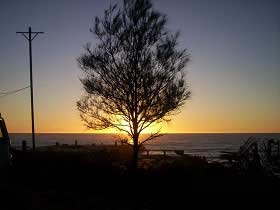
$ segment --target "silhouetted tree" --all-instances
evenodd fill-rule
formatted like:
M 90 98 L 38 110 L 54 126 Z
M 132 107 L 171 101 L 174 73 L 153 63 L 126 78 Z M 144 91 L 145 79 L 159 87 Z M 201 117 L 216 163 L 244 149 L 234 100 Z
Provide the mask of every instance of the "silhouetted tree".
M 110 128 L 115 128 L 128 134 L 132 141 L 128 142 L 133 146 L 133 168 L 137 167 L 139 149 L 142 144 L 159 136 L 159 131 L 153 133 L 147 138 L 140 141 L 139 136 L 142 131 L 152 125 L 159 122 L 170 120 L 169 116 L 176 113 L 179 109 L 190 96 L 190 91 L 185 83 L 183 69 L 189 60 L 189 56 L 184 48 L 182 51 L 177 49 L 177 39 L 179 34 L 170 34 L 165 28 L 167 17 L 153 9 L 152 4 L 149 0 L 124 0 L 122 7 L 111 6 L 105 11 L 103 19 L 96 17 L 94 26 L 90 31 L 95 35 L 97 40 L 93 49 L 89 43 L 85 47 L 86 52 L 79 57 L 78 62 L 81 69 L 84 73 L 84 77 L 81 80 L 86 93 L 77 103 L 77 106 L 83 121 L 87 127 L 98 130 Z

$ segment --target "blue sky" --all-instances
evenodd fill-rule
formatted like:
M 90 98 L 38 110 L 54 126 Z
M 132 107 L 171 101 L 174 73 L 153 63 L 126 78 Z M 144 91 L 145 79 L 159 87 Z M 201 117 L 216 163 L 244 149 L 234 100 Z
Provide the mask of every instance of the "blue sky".
M 187 74 L 187 79 L 193 92 L 192 100 L 188 102 L 179 115 L 174 117 L 174 121 L 163 129 L 168 132 L 280 132 L 280 84 L 280 1 L 264 0 L 154 0 L 154 8 L 169 16 L 168 26 L 171 32 L 180 31 L 180 47 L 188 49 L 191 54 L 191 61 L 185 70 Z M 94 17 L 102 15 L 104 10 L 112 3 L 121 3 L 121 1 L 73 0 L 44 1 L 40 0 L 17 1 L 13 0 L 1 0 L 0 11 L 1 38 L 0 43 L 0 91 L 6 91 L 21 88 L 29 84 L 29 70 L 27 41 L 15 31 L 27 30 L 30 25 L 34 31 L 45 31 L 44 35 L 39 35 L 33 42 L 34 92 L 35 96 L 36 130 L 40 132 L 88 132 L 83 127 L 76 109 L 75 103 L 82 94 L 82 87 L 79 81 L 80 73 L 75 59 L 83 52 L 83 43 L 94 41 L 94 37 L 90 34 L 89 29 L 93 24 Z M 30 123 L 29 92 L 26 90 L 20 93 L 0 99 L 0 112 L 5 116 L 11 132 L 30 132 Z

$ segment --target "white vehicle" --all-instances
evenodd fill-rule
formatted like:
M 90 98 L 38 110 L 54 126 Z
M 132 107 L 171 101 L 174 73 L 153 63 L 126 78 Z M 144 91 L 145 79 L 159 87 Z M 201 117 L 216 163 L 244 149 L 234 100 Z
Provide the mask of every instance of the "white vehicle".
M 1 117 L 1 113 L 0 115 L 0 168 L 3 168 L 9 166 L 11 161 L 10 148 L 10 141 L 7 129 L 5 123 L 4 119 Z

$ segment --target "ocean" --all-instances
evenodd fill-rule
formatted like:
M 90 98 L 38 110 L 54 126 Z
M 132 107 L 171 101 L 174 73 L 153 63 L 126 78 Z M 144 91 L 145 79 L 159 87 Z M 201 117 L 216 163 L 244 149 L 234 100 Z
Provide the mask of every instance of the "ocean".
M 261 140 L 264 140 L 273 138 L 280 139 L 280 133 L 275 133 L 271 134 L 265 133 L 266 134 L 254 133 L 238 133 L 231 134 L 227 133 L 223 134 L 189 134 L 166 134 L 145 144 L 146 149 L 151 149 L 184 150 L 186 155 L 187 154 L 199 156 L 203 156 L 210 160 L 216 159 L 220 156 L 221 152 L 236 152 L 243 143 L 251 136 Z M 36 134 L 36 145 L 37 147 L 53 145 L 57 142 L 61 144 L 74 144 L 76 139 L 79 145 L 89 145 L 94 144 L 98 145 L 102 144 L 106 145 L 113 144 L 119 137 L 115 134 L 79 134 L 81 133 L 73 134 L 74 133 L 65 134 L 57 133 L 59 134 L 49 133 L 44 134 Z M 10 134 L 11 143 L 13 147 L 20 148 L 22 140 L 26 140 L 28 148 L 32 146 L 31 141 L 31 134 L 27 133 L 21 134 L 17 133 Z M 151 154 L 156 154 L 161 152 L 154 152 Z

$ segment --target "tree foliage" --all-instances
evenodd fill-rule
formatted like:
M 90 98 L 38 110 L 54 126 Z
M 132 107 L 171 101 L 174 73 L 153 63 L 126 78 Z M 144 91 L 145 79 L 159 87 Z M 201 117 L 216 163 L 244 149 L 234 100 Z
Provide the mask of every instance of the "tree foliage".
M 133 141 L 133 145 L 136 151 L 140 144 L 139 139 L 140 133 L 150 126 L 156 123 L 168 120 L 170 116 L 177 112 L 179 109 L 190 96 L 190 91 L 185 81 L 184 68 L 189 59 L 186 49 L 178 49 L 178 39 L 179 33 L 172 34 L 165 28 L 167 20 L 166 16 L 154 10 L 152 3 L 148 0 L 124 0 L 121 8 L 117 5 L 111 6 L 105 11 L 103 19 L 96 17 L 94 26 L 90 31 L 96 36 L 95 45 L 92 47 L 89 43 L 85 47 L 85 53 L 78 58 L 79 65 L 84 74 L 81 80 L 86 93 L 77 103 L 77 106 L 83 121 L 88 128 L 99 130 L 110 128 L 114 128 L 127 134 Z M 141 143 L 157 137 L 160 134 L 157 131 Z

